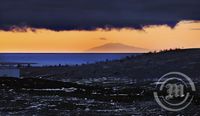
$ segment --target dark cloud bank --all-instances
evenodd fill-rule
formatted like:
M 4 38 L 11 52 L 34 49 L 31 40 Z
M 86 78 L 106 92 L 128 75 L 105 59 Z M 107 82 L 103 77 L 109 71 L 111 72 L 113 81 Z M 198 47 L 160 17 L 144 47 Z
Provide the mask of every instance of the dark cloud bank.
M 103 28 L 107 29 L 112 28 L 124 28 L 122 27 L 130 28 L 134 28 L 139 29 L 147 25 L 155 25 L 166 24 L 173 27 L 178 22 L 182 20 L 200 20 L 200 0 L 0 0 L 0 29 L 7 30 L 11 29 L 16 26 L 20 27 L 29 26 L 35 28 L 44 28 L 58 31 L 61 30 L 82 30 L 80 29 L 88 30 L 92 30 L 98 28 Z

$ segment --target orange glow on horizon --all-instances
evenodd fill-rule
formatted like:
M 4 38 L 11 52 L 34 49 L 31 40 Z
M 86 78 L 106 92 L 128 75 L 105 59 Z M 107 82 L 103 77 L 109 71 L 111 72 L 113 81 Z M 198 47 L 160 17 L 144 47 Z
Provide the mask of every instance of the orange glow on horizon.
M 174 29 L 164 25 L 160 26 L 155 26 L 145 27 L 144 30 L 124 29 L 118 30 L 114 29 L 107 31 L 99 29 L 94 31 L 55 31 L 44 29 L 37 29 L 36 32 L 31 31 L 29 28 L 27 32 L 0 31 L 0 52 L 84 52 L 89 49 L 98 46 L 108 43 L 119 43 L 131 46 L 143 48 L 147 49 L 150 51 L 163 49 L 176 48 L 200 48 L 200 22 L 184 21 L 178 23 Z M 134 51 L 129 51 L 132 52 Z

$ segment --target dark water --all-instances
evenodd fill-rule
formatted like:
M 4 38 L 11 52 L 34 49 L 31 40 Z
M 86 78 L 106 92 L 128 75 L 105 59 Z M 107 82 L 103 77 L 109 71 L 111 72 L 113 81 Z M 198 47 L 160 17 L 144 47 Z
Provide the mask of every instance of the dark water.
M 17 62 L 34 63 L 38 63 L 36 64 L 40 66 L 45 65 L 56 65 L 60 64 L 64 65 L 66 64 L 70 65 L 88 63 L 92 63 L 100 61 L 111 60 L 120 59 L 125 57 L 127 56 L 136 55 L 138 54 L 130 53 L 20 53 L 22 54 L 16 53 L 1 53 L 0 56 L 0 62 Z

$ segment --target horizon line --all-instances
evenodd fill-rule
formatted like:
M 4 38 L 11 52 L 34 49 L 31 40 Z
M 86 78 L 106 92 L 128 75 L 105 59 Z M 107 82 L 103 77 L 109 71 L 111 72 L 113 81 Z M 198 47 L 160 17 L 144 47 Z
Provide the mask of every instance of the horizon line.
M 32 51 L 34 52 L 26 51 L 6 51 L 0 52 L 0 54 L 9 53 L 20 53 L 18 54 L 23 53 L 31 53 L 29 54 L 34 53 L 45 53 L 43 54 L 48 53 L 56 53 L 54 54 L 59 53 L 57 54 L 61 53 L 59 54 L 66 53 L 83 53 L 81 54 L 88 53 L 92 53 L 90 54 L 97 53 L 142 53 L 155 52 L 155 51 L 157 52 L 165 50 L 169 50 L 171 49 L 173 50 L 178 49 L 176 48 L 170 48 L 168 49 L 160 49 L 156 50 L 142 51 L 143 52 L 138 51 L 140 52 L 136 51 L 135 52 L 129 51 L 131 52 L 127 51 L 112 51 L 114 52 L 110 51 L 95 51 L 97 52 L 93 51 L 70 51 L 72 52 L 66 51 L 62 51 L 64 52 L 58 51 Z M 190 49 L 190 47 L 188 48 L 177 48 L 183 50 L 192 49 L 200 49 L 200 48 L 195 48 L 191 47 Z

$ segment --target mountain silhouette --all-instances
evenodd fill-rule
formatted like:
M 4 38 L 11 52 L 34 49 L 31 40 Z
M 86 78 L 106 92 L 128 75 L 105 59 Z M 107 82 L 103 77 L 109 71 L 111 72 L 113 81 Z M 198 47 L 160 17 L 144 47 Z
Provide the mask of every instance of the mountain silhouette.
M 149 50 L 142 48 L 131 46 L 119 43 L 108 43 L 106 44 L 92 48 L 91 47 L 88 51 L 87 49 L 86 52 L 100 52 L 104 53 L 106 52 L 110 53 L 115 52 L 115 53 L 117 52 L 122 53 L 120 52 L 125 52 L 126 54 L 126 52 L 130 53 L 128 52 L 140 53 L 149 51 Z

